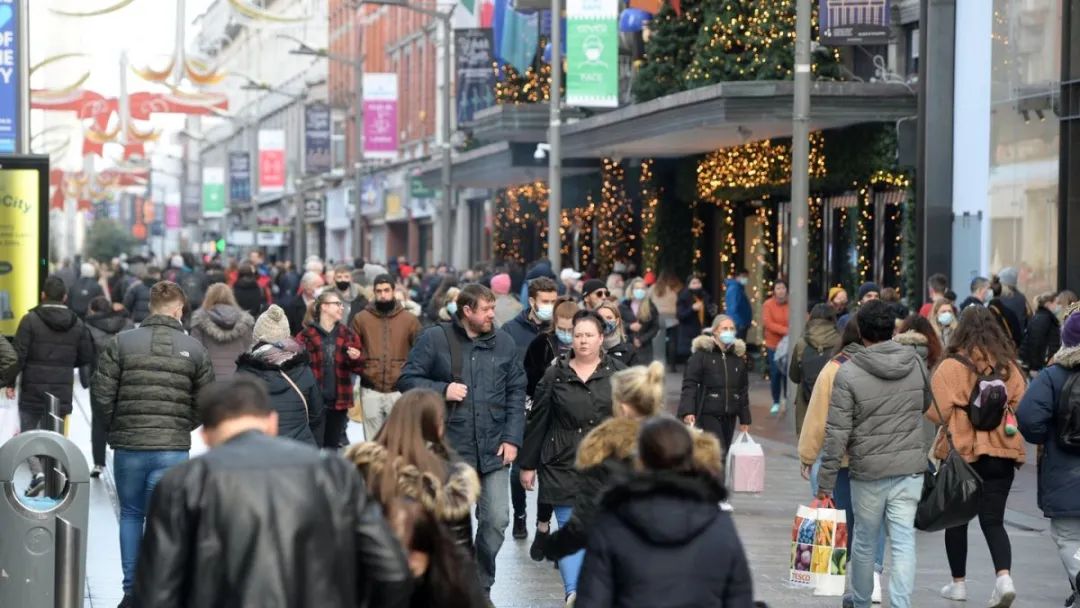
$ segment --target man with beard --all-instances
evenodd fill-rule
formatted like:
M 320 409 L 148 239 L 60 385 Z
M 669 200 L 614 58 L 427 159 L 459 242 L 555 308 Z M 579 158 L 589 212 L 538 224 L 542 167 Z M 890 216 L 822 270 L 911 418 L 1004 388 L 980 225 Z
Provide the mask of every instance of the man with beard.
M 445 437 L 464 462 L 476 469 L 481 479 L 481 494 L 478 506 L 478 525 L 475 545 L 481 583 L 489 592 L 494 582 L 496 557 L 509 524 L 509 466 L 516 458 L 524 434 L 526 377 L 514 340 L 503 331 L 494 329 L 495 297 L 489 289 L 477 284 L 468 284 L 460 291 L 457 298 L 457 312 L 451 322 L 432 327 L 423 332 L 409 356 L 396 386 L 401 392 L 420 387 L 444 394 L 447 402 Z
M 390 274 L 381 274 L 374 279 L 374 300 L 355 316 L 349 327 L 360 337 L 365 347 L 366 357 L 365 369 L 361 376 L 365 436 L 369 441 L 374 438 L 385 422 L 401 393 L 395 390 L 403 364 L 420 334 L 421 328 L 418 317 L 407 312 L 395 297 L 395 282 Z

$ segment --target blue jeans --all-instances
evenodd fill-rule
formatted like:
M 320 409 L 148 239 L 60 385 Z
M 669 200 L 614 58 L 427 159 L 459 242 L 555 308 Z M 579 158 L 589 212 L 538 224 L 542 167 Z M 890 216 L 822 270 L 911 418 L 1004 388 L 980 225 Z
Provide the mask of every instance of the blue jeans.
M 894 608 L 910 608 L 916 572 L 916 550 L 914 524 L 915 513 L 922 490 L 924 475 L 920 474 L 897 476 L 871 481 L 862 481 L 854 479 L 850 481 L 856 523 L 853 542 L 851 576 L 855 608 L 870 608 L 873 585 L 873 551 L 882 527 L 887 526 L 891 544 L 891 575 L 889 589 L 889 605 Z
M 124 594 L 130 594 L 133 588 L 135 571 L 144 530 L 146 514 L 154 489 L 166 471 L 173 466 L 188 461 L 188 451 L 145 451 L 114 449 L 114 475 L 120 507 L 120 544 Z
M 773 403 L 779 403 L 781 396 L 786 398 L 787 392 L 786 370 L 781 370 L 775 358 L 775 349 L 770 349 L 766 349 L 770 380 L 770 386 Z
M 483 587 L 488 590 L 492 587 L 495 579 L 496 557 L 503 543 L 506 529 L 510 522 L 509 467 L 504 467 L 481 476 L 481 493 L 476 507 L 477 527 L 475 550 L 479 572 L 479 578 Z
M 566 595 L 576 591 L 578 579 L 585 555 L 585 550 L 580 550 L 563 558 L 558 561 L 559 570 L 564 584 L 564 591 Z M 554 513 L 560 529 L 564 528 L 569 523 L 572 513 L 572 507 L 565 505 L 554 505 Z
M 833 492 L 833 499 L 837 508 L 845 510 L 849 531 L 847 549 L 850 557 L 855 520 L 851 497 L 850 474 L 849 468 L 843 467 L 839 469 Z M 875 572 L 882 573 L 884 565 L 884 556 L 886 545 L 886 531 L 884 525 L 880 531 L 874 557 Z M 821 464 L 821 456 L 812 466 L 810 475 L 811 495 L 816 497 L 818 493 L 817 477 Z

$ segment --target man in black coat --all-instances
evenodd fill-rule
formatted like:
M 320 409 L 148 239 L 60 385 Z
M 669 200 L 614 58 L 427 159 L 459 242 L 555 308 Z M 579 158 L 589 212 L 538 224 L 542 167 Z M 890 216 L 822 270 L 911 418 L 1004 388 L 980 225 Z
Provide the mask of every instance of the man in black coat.
M 81 274 L 72 287 L 67 302 L 68 306 L 77 314 L 80 319 L 85 319 L 90 301 L 99 296 L 104 295 L 104 291 L 98 282 L 96 267 L 92 264 L 87 262 L 82 264 L 80 271 Z
M 200 393 L 198 401 L 209 453 L 167 471 L 154 491 L 137 571 L 134 600 L 141 606 L 319 606 L 325 608 L 351 608 L 355 606 L 408 606 L 411 574 L 402 548 L 382 515 L 378 503 L 367 495 L 365 484 L 355 467 L 339 457 L 292 440 L 277 437 L 278 417 L 260 380 L 239 376 L 232 381 L 217 383 Z
M 318 273 L 306 272 L 301 279 L 300 285 L 301 293 L 290 302 L 285 308 L 286 315 L 293 337 L 304 329 L 303 322 L 309 306 L 315 300 L 318 290 L 324 286 L 323 278 Z
M 14 346 L 18 357 L 18 364 L 11 377 L 21 374 L 21 391 L 19 399 L 20 427 L 22 432 L 41 428 L 45 416 L 48 399 L 45 393 L 50 393 L 59 399 L 59 414 L 66 417 L 72 413 L 73 369 L 91 364 L 94 354 L 92 338 L 75 313 L 66 306 L 67 292 L 62 279 L 54 274 L 46 278 L 41 296 L 42 304 L 30 310 L 20 321 L 16 333 Z M 31 484 L 26 492 L 26 496 L 37 496 L 44 489 L 44 475 L 41 463 L 37 458 L 30 458 L 30 468 L 33 476 Z

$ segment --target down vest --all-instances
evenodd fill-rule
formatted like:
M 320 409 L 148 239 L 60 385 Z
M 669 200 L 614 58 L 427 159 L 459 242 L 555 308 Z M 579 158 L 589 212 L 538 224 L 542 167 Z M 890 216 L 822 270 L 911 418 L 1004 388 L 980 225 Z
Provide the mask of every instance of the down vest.
M 91 387 L 94 416 L 101 416 L 107 423 L 108 443 L 117 449 L 140 450 L 171 450 L 186 451 L 190 449 L 190 433 L 199 423 L 194 397 L 201 389 L 214 381 L 213 367 L 206 351 L 199 342 L 184 333 L 178 320 L 162 315 L 151 315 L 144 320 L 138 329 L 122 332 L 110 341 L 100 357 Z
M 835 379 L 829 408 L 821 467 L 818 479 L 820 488 L 829 491 L 833 489 L 845 450 L 850 458 L 850 473 L 853 479 L 867 481 L 920 473 L 926 470 L 928 446 L 922 430 L 923 415 L 930 405 L 929 388 L 925 367 L 913 348 L 888 340 L 868 347 L 854 345 L 850 347 L 850 361 L 840 367 Z

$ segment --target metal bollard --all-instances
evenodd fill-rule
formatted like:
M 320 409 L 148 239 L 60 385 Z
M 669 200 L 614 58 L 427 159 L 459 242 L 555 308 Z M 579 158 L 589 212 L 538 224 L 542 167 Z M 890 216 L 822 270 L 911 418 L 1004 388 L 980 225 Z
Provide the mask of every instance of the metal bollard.
M 58 497 L 63 490 L 65 482 L 62 470 L 54 459 L 42 456 L 41 461 L 45 476 L 45 495 L 52 498 Z M 45 393 L 47 400 L 47 408 L 44 420 L 45 430 L 63 434 L 63 419 L 60 415 L 60 402 L 58 398 L 50 393 Z
M 83 579 L 81 558 L 83 537 L 82 531 L 67 520 L 62 517 L 57 517 L 55 532 L 55 573 L 54 586 L 55 608 L 81 608 L 82 604 L 81 586 Z

